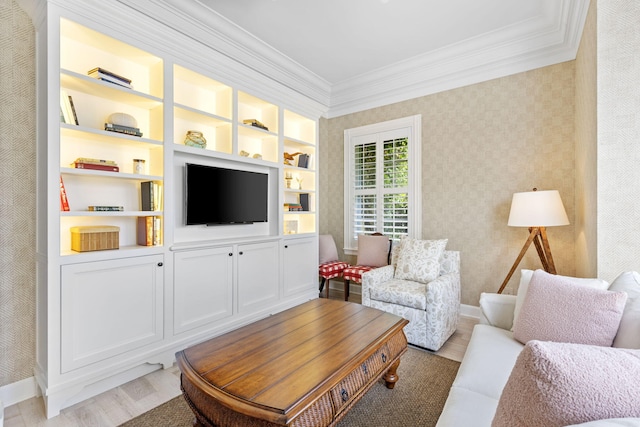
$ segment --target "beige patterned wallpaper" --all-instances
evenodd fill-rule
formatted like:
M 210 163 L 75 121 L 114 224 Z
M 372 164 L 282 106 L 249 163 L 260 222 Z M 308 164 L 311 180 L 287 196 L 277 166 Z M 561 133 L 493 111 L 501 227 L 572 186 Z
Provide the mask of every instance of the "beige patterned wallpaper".
M 640 271 L 640 169 L 640 60 L 640 3 L 636 0 L 598 0 L 597 18 L 598 38 L 597 74 L 598 96 L 597 103 L 598 163 L 597 167 L 598 205 L 597 231 L 598 247 L 598 275 L 607 280 L 612 280 L 621 272 L 628 270 Z
M 575 108 L 576 176 L 575 223 L 576 255 L 576 275 L 583 277 L 597 277 L 597 126 L 596 35 L 596 0 L 591 1 L 576 61 L 576 103 Z
M 1 190 L 0 207 L 0 387 L 32 376 L 35 363 L 35 173 L 35 34 L 30 18 L 13 0 L 0 0 L 0 106 L 0 165 L 0 186 Z
M 422 114 L 423 235 L 425 239 L 449 238 L 448 248 L 461 251 L 462 277 L 462 300 L 464 304 L 477 305 L 480 293 L 497 291 L 528 236 L 527 229 L 506 226 L 513 192 L 529 191 L 533 188 L 559 190 L 572 225 L 550 228 L 548 233 L 555 264 L 560 274 L 570 275 L 575 273 L 574 217 L 574 112 L 575 62 L 571 61 L 474 85 L 322 121 L 320 125 L 321 154 L 320 177 L 320 232 L 332 234 L 341 248 L 343 239 L 343 133 L 345 129 L 416 114 Z M 535 249 L 530 248 L 520 268 L 540 268 Z M 519 275 L 515 274 L 505 292 L 515 292 Z

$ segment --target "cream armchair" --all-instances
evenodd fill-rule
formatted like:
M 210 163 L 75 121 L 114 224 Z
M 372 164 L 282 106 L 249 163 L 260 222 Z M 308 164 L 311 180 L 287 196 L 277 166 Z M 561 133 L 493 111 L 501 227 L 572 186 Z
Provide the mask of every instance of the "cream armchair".
M 410 321 L 404 330 L 410 344 L 436 351 L 444 344 L 457 328 L 460 306 L 460 251 L 445 251 L 440 265 L 439 277 L 427 284 L 413 281 L 394 278 L 397 253 L 394 249 L 391 265 L 372 270 L 362 275 L 362 304 L 401 316 Z

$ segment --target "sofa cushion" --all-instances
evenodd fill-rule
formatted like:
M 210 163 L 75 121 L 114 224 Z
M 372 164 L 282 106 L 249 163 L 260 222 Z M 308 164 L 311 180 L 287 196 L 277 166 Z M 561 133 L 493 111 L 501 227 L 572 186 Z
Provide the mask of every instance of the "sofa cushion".
M 640 381 L 640 351 L 574 344 L 537 341 L 529 341 L 519 356 L 500 399 L 492 426 L 497 427 L 507 426 L 512 427 L 537 425 L 544 426 L 561 426 L 617 417 L 640 417 Z
M 420 240 L 405 237 L 401 240 L 398 256 L 395 274 L 395 278 L 420 282 L 427 283 L 434 280 L 438 277 L 440 270 L 440 262 L 444 252 L 447 243 L 447 239 L 435 240 Z
M 523 269 L 521 271 L 521 278 L 517 292 L 515 309 L 514 310 L 514 322 L 518 317 L 528 289 L 529 283 L 534 272 L 533 270 Z M 606 290 L 609 286 L 609 282 L 596 278 L 581 278 L 556 275 L 566 279 L 576 284 L 599 289 Z
M 514 337 L 523 344 L 531 340 L 538 340 L 611 346 L 619 326 L 627 297 L 624 292 L 613 292 L 577 285 L 564 278 L 538 270 L 533 273 L 519 317 L 514 322 Z
M 450 391 L 445 405 L 436 425 L 436 427 L 443 427 L 462 426 L 466 427 L 473 426 L 490 426 L 492 420 L 499 400 L 471 391 L 467 389 L 453 386 Z
M 378 235 L 370 235 L 360 234 L 358 237 L 358 246 L 357 265 L 360 266 L 379 267 L 388 265 L 388 261 L 391 241 L 388 236 Z
M 622 291 L 627 293 L 628 297 L 618 331 L 613 343 L 613 347 L 640 349 L 640 274 L 634 271 L 630 271 L 621 274 L 613 281 L 609 289 L 613 291 Z
M 577 424 L 573 424 L 566 427 L 631 427 L 636 427 L 640 426 L 640 418 L 609 418 L 611 419 L 606 419 Z
M 477 324 L 474 329 L 462 362 L 453 385 L 460 388 L 464 388 L 476 393 L 498 400 L 507 381 L 511 370 L 515 363 L 523 345 L 513 339 L 513 332 L 487 325 Z
M 374 300 L 379 301 L 396 304 L 421 310 L 426 310 L 426 285 L 422 283 L 418 282 L 396 279 L 392 279 L 382 284 L 377 286 L 370 287 L 370 298 Z

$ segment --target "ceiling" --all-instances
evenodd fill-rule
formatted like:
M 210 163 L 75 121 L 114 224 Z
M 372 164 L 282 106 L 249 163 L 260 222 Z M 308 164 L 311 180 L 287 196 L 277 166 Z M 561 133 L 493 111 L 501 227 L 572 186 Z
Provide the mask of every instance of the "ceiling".
M 461 42 L 514 26 L 522 25 L 554 11 L 550 6 L 558 0 L 339 0 L 199 0 L 205 5 L 333 85 L 365 73 Z
M 332 117 L 421 96 L 575 59 L 590 0 L 189 0 L 145 0 L 147 4 L 119 1 L 177 29 L 188 26 L 194 30 L 191 34 L 234 61 L 274 81 L 284 89 L 303 95 L 321 107 L 325 116 Z

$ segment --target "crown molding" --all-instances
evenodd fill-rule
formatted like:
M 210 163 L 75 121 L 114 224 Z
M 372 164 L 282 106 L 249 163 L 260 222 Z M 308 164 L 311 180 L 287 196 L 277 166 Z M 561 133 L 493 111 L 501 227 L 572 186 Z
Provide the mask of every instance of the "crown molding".
M 187 63 L 200 62 L 203 68 L 212 69 L 224 80 L 271 99 L 277 99 L 305 113 L 323 115 L 330 118 L 378 107 L 575 59 L 589 6 L 589 0 L 560 0 L 553 2 L 537 17 L 376 70 L 333 85 L 196 0 L 118 0 L 111 5 L 121 4 L 148 18 L 144 22 L 125 30 L 130 36 L 168 52 Z M 84 16 L 99 15 L 95 10 L 108 6 L 104 2 L 67 0 L 16 0 L 35 22 L 45 14 L 47 3 L 74 4 L 75 11 L 84 10 Z M 185 46 L 203 45 L 211 56 L 193 59 Z M 118 6 L 118 13 L 125 13 Z
M 379 69 L 336 84 L 332 87 L 331 102 L 326 116 L 330 118 L 457 88 L 575 59 L 579 45 L 590 0 L 558 0 L 544 14 L 530 20 L 486 34 Z
M 196 0 L 186 2 L 182 0 L 138 0 L 134 2 L 117 0 L 123 4 L 202 44 L 250 70 L 250 74 L 262 76 L 307 98 L 323 110 L 329 105 L 330 87 L 329 83 L 227 19 Z

